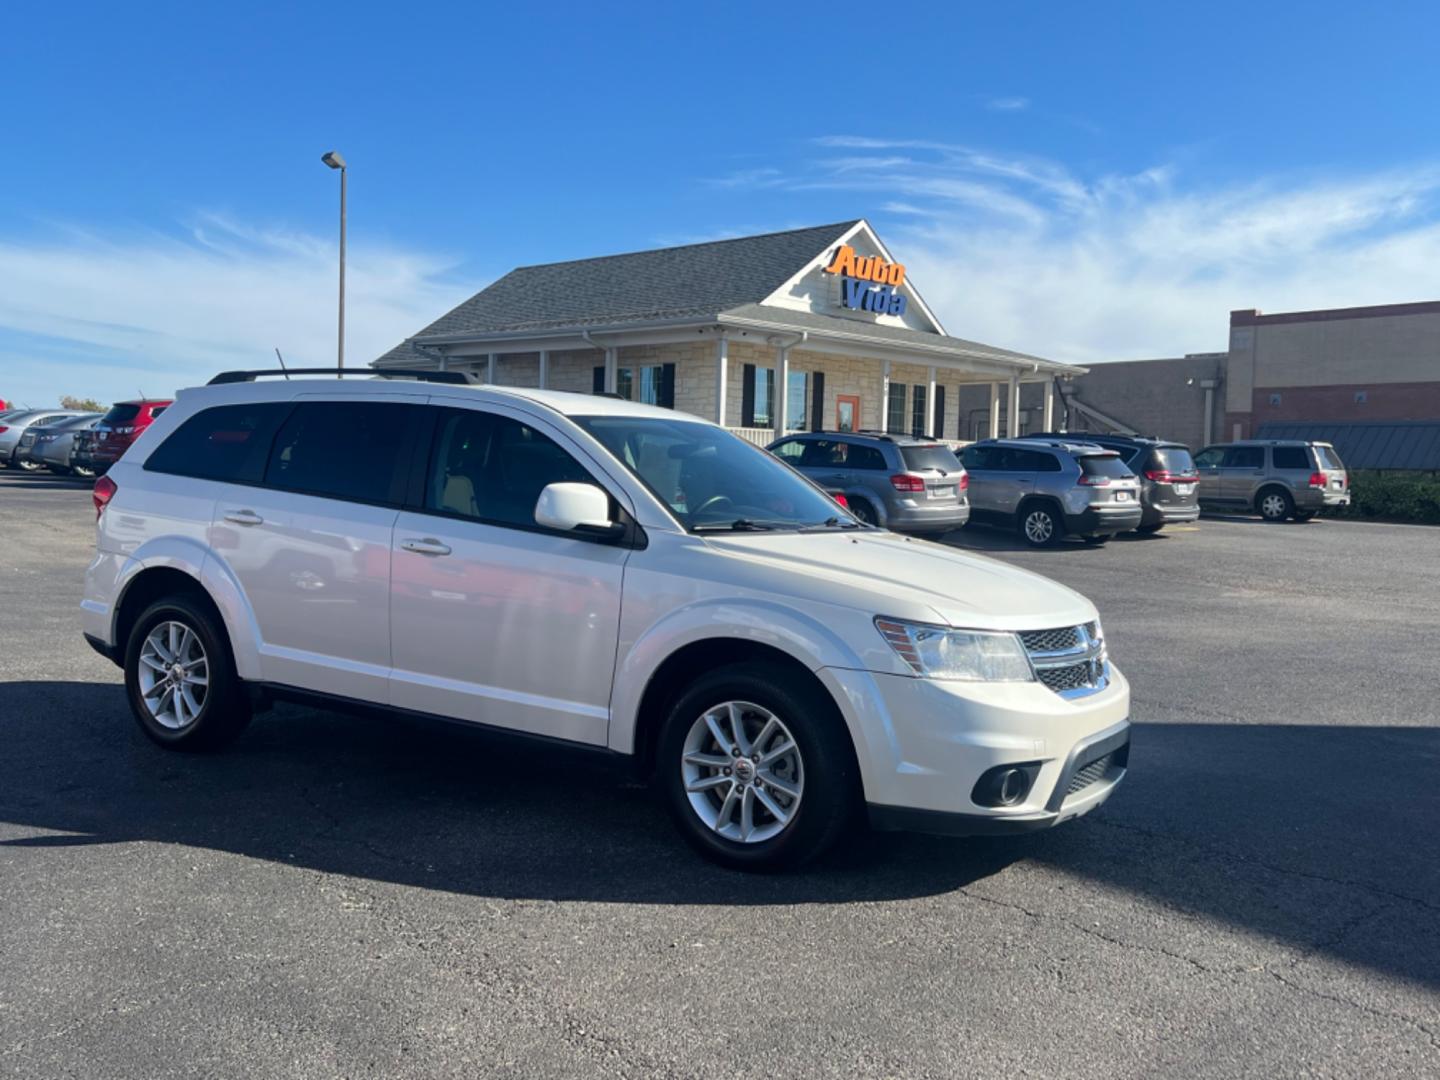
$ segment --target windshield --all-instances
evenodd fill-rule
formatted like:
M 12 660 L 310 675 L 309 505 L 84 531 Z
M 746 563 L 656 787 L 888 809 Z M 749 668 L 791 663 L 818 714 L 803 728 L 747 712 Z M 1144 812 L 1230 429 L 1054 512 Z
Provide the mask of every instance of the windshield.
M 1343 470 L 1345 467 L 1338 454 L 1333 447 L 1322 444 L 1314 444 L 1314 449 L 1320 468 L 1328 470 Z
M 103 423 L 113 426 L 131 423 L 138 416 L 140 409 L 137 404 L 116 404 L 102 418 Z
M 573 418 L 655 494 L 688 530 L 792 529 L 810 526 L 855 526 L 855 522 L 840 506 L 771 454 L 718 427 L 681 419 L 617 416 L 582 416 Z
M 907 470 L 914 471 L 936 470 L 946 474 L 959 472 L 962 468 L 958 458 L 949 448 L 941 444 L 900 446 L 900 454 Z
M 1089 477 L 1105 477 L 1115 479 L 1129 478 L 1134 475 L 1131 471 L 1116 454 L 1083 456 L 1079 458 L 1079 463 L 1084 474 Z

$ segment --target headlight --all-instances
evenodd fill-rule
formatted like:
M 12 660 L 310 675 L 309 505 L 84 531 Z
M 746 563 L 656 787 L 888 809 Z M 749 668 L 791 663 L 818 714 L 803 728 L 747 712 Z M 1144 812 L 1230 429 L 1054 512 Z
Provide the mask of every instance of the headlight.
M 929 678 L 970 681 L 1021 682 L 1033 681 L 1035 677 L 1023 645 L 1015 633 L 951 629 L 932 625 L 909 623 L 878 616 L 874 621 L 878 630 L 895 651 L 916 673 Z

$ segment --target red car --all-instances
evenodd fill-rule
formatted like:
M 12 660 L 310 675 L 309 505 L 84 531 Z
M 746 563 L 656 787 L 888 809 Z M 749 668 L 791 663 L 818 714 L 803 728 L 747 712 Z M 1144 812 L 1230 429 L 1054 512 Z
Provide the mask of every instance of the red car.
M 93 428 L 88 441 L 88 464 L 98 473 L 103 473 L 118 460 L 139 435 L 171 404 L 171 400 L 147 400 L 116 403 Z

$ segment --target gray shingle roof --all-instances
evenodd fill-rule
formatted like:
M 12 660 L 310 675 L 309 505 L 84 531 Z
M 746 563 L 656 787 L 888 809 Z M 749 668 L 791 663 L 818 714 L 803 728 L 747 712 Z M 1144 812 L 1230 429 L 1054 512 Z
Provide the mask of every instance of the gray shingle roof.
M 850 221 L 777 233 L 515 269 L 422 330 L 414 337 L 468 333 L 541 331 L 548 328 L 591 327 L 684 317 L 709 318 L 724 310 L 762 301 L 858 222 Z M 380 358 L 382 364 L 422 357 L 409 345 L 413 338 Z
M 1380 421 L 1355 423 L 1333 422 L 1268 422 L 1261 425 L 1255 437 L 1263 439 L 1300 439 L 1333 443 L 1347 467 L 1354 469 L 1414 470 L 1440 470 L 1440 420 L 1432 421 Z

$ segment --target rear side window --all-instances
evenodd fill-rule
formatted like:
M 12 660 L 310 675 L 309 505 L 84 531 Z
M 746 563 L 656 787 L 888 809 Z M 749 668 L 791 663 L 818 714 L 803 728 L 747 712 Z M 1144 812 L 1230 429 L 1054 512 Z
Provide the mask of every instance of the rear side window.
M 276 437 L 264 473 L 264 484 L 278 489 L 360 502 L 397 505 L 403 500 L 402 460 L 408 456 L 410 430 L 418 407 L 390 402 L 306 402 L 296 405 Z
M 1231 468 L 1260 469 L 1264 468 L 1264 448 L 1257 446 L 1232 446 L 1226 450 L 1222 464 L 1222 468 Z
M 111 426 L 129 424 L 139 415 L 139 405 L 122 403 L 113 406 L 102 418 L 102 422 Z
M 847 445 L 846 468 L 879 471 L 885 471 L 887 466 L 883 452 L 878 447 L 851 443 Z
M 941 444 L 905 446 L 900 447 L 900 453 L 906 469 L 915 471 L 936 470 L 946 474 L 960 471 L 961 467 L 959 460 L 949 448 Z
M 1305 447 L 1291 446 L 1277 446 L 1272 448 L 1272 460 L 1274 468 L 1278 470 L 1309 470 L 1311 466 L 1308 454 Z
M 288 403 L 257 403 L 216 407 L 204 410 L 182 423 L 146 460 L 145 470 L 225 482 L 258 483 L 264 475 L 266 460 L 275 433 L 290 408 Z
M 1331 470 L 1341 470 L 1346 469 L 1337 451 L 1333 447 L 1316 444 L 1313 448 L 1319 462 L 1320 468 Z
M 1088 477 L 1102 477 L 1114 479 L 1132 478 L 1133 474 L 1129 468 L 1118 456 L 1104 455 L 1092 455 L 1082 457 L 1078 459 L 1083 474 Z

